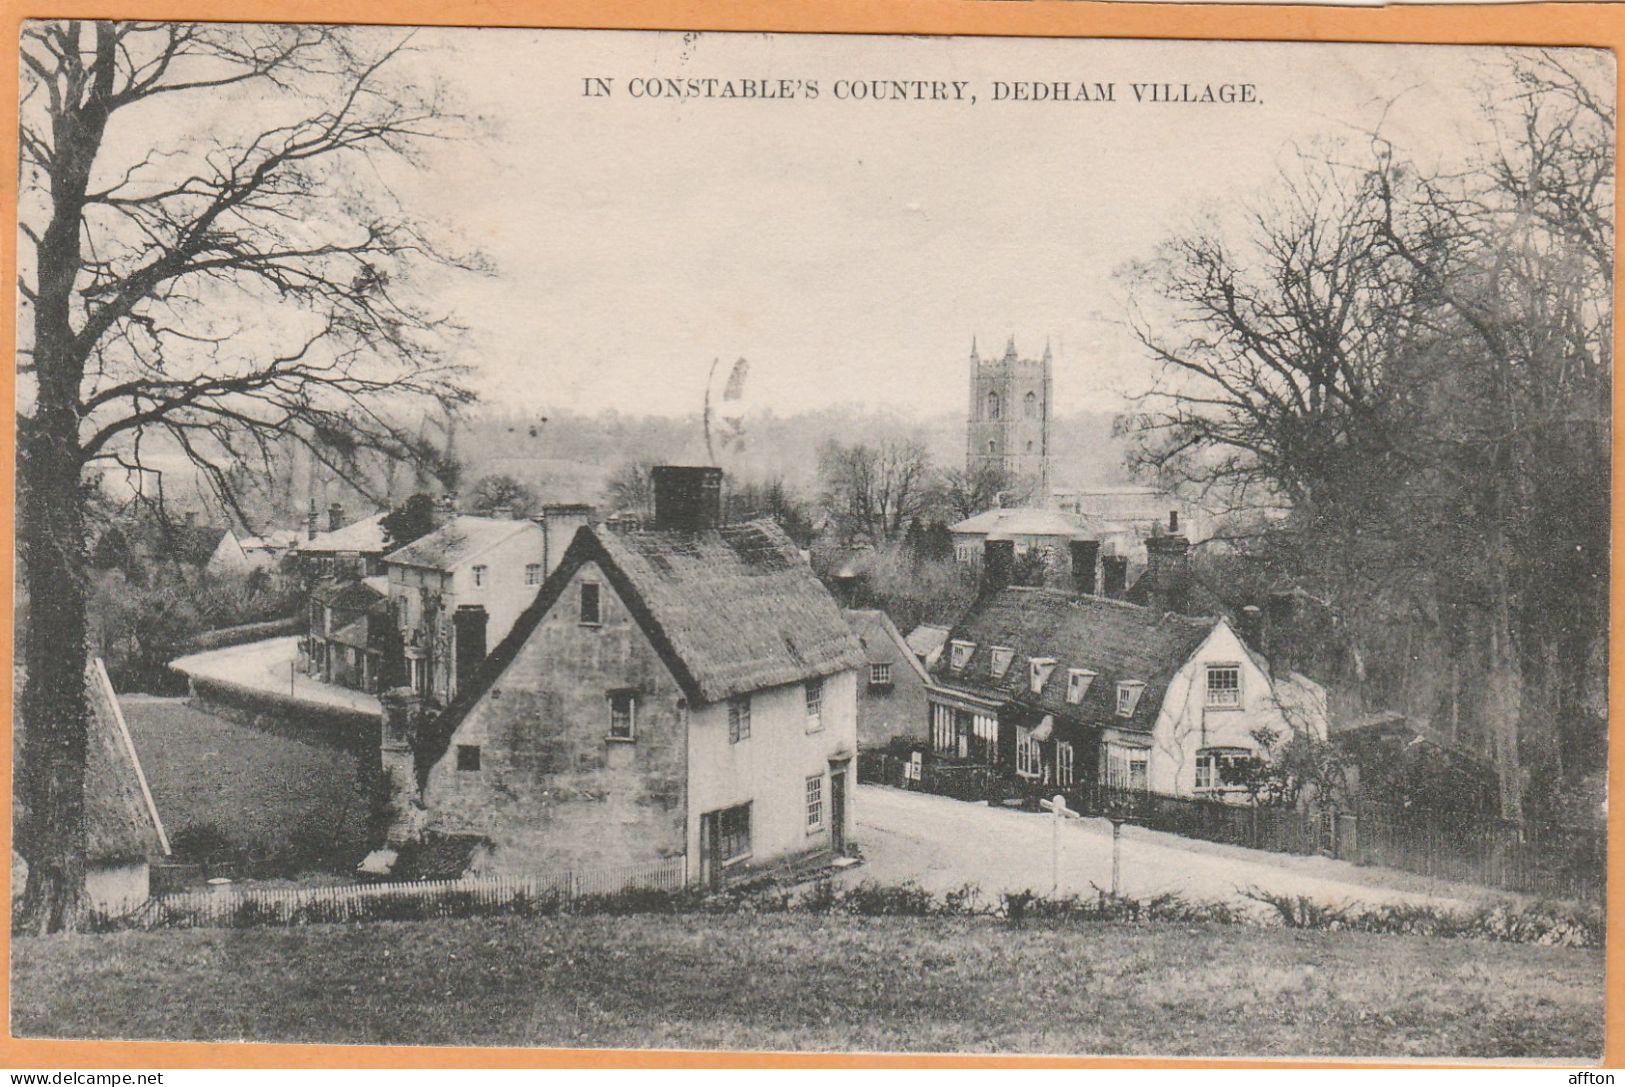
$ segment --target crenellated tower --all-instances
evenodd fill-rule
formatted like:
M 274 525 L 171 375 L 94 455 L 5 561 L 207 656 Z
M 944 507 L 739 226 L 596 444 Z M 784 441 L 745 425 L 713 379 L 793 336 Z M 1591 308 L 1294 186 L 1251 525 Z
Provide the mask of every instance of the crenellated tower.
M 974 474 L 990 466 L 1001 468 L 1023 494 L 1023 504 L 1045 505 L 1050 487 L 1050 424 L 1052 413 L 1052 352 L 1047 342 L 1041 359 L 1019 358 L 1012 335 L 1002 357 L 983 359 L 973 341 L 969 363 L 969 397 L 967 433 L 967 470 Z

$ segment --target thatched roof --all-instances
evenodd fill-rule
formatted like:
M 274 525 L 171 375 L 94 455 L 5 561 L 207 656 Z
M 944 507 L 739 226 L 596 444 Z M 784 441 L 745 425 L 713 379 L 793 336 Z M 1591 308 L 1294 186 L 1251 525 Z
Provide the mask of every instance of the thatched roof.
M 950 640 L 974 642 L 975 649 L 962 671 L 953 670 L 951 648 L 946 647 L 931 670 L 936 683 L 1004 702 L 1012 702 L 1084 724 L 1150 731 L 1158 715 L 1167 684 L 1221 620 L 1175 616 L 1119 601 L 1040 588 L 1011 587 L 983 596 L 951 631 Z M 1116 684 L 1124 680 L 1146 685 L 1131 717 L 1117 715 Z M 1068 669 L 1081 669 L 1097 673 L 1082 701 L 1076 705 L 1066 702 Z M 1047 657 L 1057 662 L 1042 689 L 1036 696 L 1029 687 L 1029 661 Z M 991 668 L 994 647 L 1013 649 L 1012 659 L 1001 677 L 994 678 Z
M 421 772 L 439 758 L 458 724 L 500 677 L 583 564 L 596 562 L 689 698 L 697 706 L 744 693 L 862 667 L 865 654 L 834 601 L 785 532 L 771 521 L 760 520 L 698 532 L 647 531 L 618 533 L 591 526 L 580 529 L 531 604 L 426 736 L 427 759 L 418 763 Z
M 451 571 L 515 536 L 529 532 L 541 537 L 541 528 L 527 519 L 497 518 L 464 515 L 455 518 L 442 527 L 387 555 L 384 560 L 390 564 L 444 571 Z
M 86 669 L 86 697 L 89 713 L 84 793 L 87 834 L 86 860 L 93 865 L 168 855 L 169 846 L 128 729 L 101 660 L 92 657 Z M 24 744 L 25 719 L 19 715 L 13 719 L 14 763 Z M 15 821 L 22 798 L 18 789 L 13 798 Z

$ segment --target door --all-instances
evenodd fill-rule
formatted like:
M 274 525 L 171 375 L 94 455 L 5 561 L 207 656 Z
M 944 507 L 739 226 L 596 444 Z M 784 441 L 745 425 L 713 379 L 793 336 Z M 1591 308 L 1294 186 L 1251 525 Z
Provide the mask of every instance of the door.
M 830 796 L 831 806 L 831 848 L 837 855 L 845 855 L 847 843 L 846 826 L 846 791 L 847 771 L 845 767 L 832 767 L 830 776 L 831 790 Z
M 701 887 L 713 891 L 719 889 L 721 868 L 717 858 L 717 845 L 719 837 L 720 811 L 702 814 L 700 830 L 699 869 Z

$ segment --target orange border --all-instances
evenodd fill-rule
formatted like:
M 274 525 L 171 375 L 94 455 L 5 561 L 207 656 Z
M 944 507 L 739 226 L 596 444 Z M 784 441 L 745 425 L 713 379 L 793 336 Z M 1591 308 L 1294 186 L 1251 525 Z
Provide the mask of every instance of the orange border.
M 390 0 L 386 5 L 357 0 L 85 0 L 0 0 L 9 42 L 16 43 L 23 18 L 116 18 L 138 10 L 143 19 L 521 26 L 534 27 L 1222 40 L 1555 45 L 1586 45 L 1620 52 L 1625 43 L 1625 7 L 1591 3 L 1419 6 L 1373 9 L 1352 7 L 970 0 Z M 1118 1059 L 493 1048 L 473 1049 L 272 1044 L 45 1041 L 11 1039 L 8 1022 L 0 1039 L 0 1065 L 15 1068 L 258 1068 L 797 1067 L 1024 1068 L 1253 1066 L 1257 1061 Z M 1609 897 L 1606 978 L 1617 981 L 1625 967 L 1625 898 L 1615 883 Z M 1625 1064 L 1625 1009 L 1612 1000 L 1605 1009 L 1605 1067 Z M 0 534 L 12 536 L 15 456 L 0 456 Z M 1625 808 L 1616 803 L 1609 820 L 1609 865 L 1616 874 L 1625 862 Z M 0 554 L 0 615 L 11 615 L 14 550 Z M 1616 542 L 1625 526 L 1618 463 L 1625 444 L 1616 428 L 1613 527 Z M 0 50 L 0 88 L 17 87 L 19 53 L 14 43 Z M 1277 1067 L 1416 1067 L 1403 1062 L 1275 1061 Z M 1616 588 L 1611 604 L 1611 659 L 1618 661 L 1625 604 Z M 9 136 L 0 142 L 0 179 L 16 178 L 17 142 Z M 1614 743 L 1608 780 L 1612 795 L 1625 796 L 1625 765 Z M 0 268 L 16 268 L 16 230 L 0 231 Z M 15 345 L 15 308 L 0 306 L 0 343 Z M 10 722 L 12 669 L 0 670 L 0 713 Z M 14 186 L 0 182 L 0 209 L 11 222 L 17 209 Z M 0 789 L 9 797 L 11 744 L 0 746 Z M 1625 668 L 1610 674 L 1611 704 L 1625 704 Z M 8 134 L 17 128 L 16 95 L 2 93 Z M 5 447 L 15 451 L 15 417 L 9 410 L 3 420 Z M 0 371 L 0 390 L 13 399 L 15 366 Z M 0 622 L 0 651 L 10 660 L 13 631 Z M 0 976 L 0 1002 L 9 1008 L 9 969 Z M 1617 379 L 1613 394 L 1616 420 L 1625 399 Z M 9 965 L 9 934 L 0 929 L 0 946 Z M 0 826 L 0 843 L 11 844 L 8 818 Z M 1620 562 L 1616 543 L 1612 584 L 1619 586 Z M 1617 104 L 1625 107 L 1625 79 L 1616 85 Z M 1624 335 L 1616 323 L 1615 358 Z M 1616 250 L 1616 307 L 1621 261 Z

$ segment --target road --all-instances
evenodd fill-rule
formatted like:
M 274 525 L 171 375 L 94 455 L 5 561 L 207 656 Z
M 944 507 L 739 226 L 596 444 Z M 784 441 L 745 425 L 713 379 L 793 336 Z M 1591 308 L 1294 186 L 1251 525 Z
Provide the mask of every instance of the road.
M 220 681 L 321 706 L 374 714 L 380 713 L 380 704 L 374 696 L 311 678 L 295 669 L 298 637 L 287 636 L 211 650 L 177 658 L 169 664 L 171 668 L 189 676 Z
M 861 785 L 855 795 L 856 837 L 865 862 L 842 875 L 846 882 L 913 883 L 939 894 L 972 883 L 989 899 L 1017 890 L 1051 891 L 1053 816 L 998 808 L 882 786 Z M 1470 885 L 1447 883 L 1393 870 L 1361 867 L 1324 857 L 1303 857 L 1198 841 L 1126 825 L 1122 832 L 1122 890 L 1138 898 L 1171 891 L 1196 900 L 1225 900 L 1255 906 L 1239 892 L 1247 887 L 1309 897 L 1324 903 L 1426 902 L 1460 908 L 1510 896 Z M 1093 894 L 1094 887 L 1111 888 L 1111 825 L 1103 819 L 1065 819 L 1060 826 L 1060 893 Z

